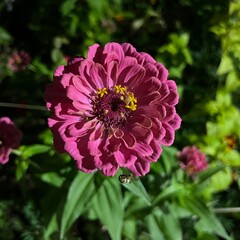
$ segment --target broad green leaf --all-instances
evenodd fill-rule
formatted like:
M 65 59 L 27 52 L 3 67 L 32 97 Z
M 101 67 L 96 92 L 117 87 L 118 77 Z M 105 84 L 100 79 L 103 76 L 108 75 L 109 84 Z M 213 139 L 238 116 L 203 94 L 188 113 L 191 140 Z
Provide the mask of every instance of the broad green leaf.
M 136 239 L 137 231 L 137 223 L 135 219 L 130 219 L 132 220 L 128 219 L 130 220 L 125 220 L 123 223 L 123 234 L 126 238 L 130 240 L 134 240 Z
M 27 170 L 29 166 L 29 160 L 24 158 L 18 157 L 15 161 L 16 166 L 16 170 L 15 172 L 16 176 L 16 180 L 18 181 L 21 180 Z
M 93 197 L 95 193 L 95 188 L 93 180 L 94 174 L 86 174 L 82 172 L 78 172 L 71 184 L 68 193 L 61 218 L 60 235 L 60 239 L 62 239 L 75 221 L 82 213 L 87 207 L 87 205 Z
M 159 193 L 153 201 L 152 203 L 154 206 L 167 199 L 171 199 L 173 197 L 177 195 L 182 191 L 184 190 L 184 186 L 179 184 L 180 185 L 175 184 L 174 185 L 170 185 L 170 186 Z
M 225 53 L 222 57 L 220 64 L 218 68 L 217 73 L 220 75 L 227 73 L 232 70 L 234 69 L 233 62 L 232 64 L 232 59 L 226 54 Z
M 163 234 L 161 230 L 160 229 L 159 223 L 156 218 L 158 218 L 153 214 L 152 214 L 147 217 L 147 224 L 149 231 L 149 233 L 151 237 L 151 239 L 164 240 L 166 239 Z
M 220 160 L 226 164 L 232 167 L 240 167 L 240 154 L 237 150 L 231 149 L 233 150 L 227 150 L 223 152 L 218 155 L 219 160 Z
M 190 210 L 192 213 L 197 215 L 201 219 L 211 232 L 217 234 L 217 235 L 226 239 L 230 238 L 229 237 L 226 231 L 219 220 L 218 219 L 203 202 L 189 193 L 188 195 L 184 195 L 184 197 L 179 199 L 182 205 L 182 206 Z
M 76 1 L 78 0 L 65 0 L 61 6 L 61 13 L 65 16 L 69 14 L 75 7 Z
M 152 214 L 147 217 L 147 220 L 148 226 L 152 239 L 159 239 L 178 240 L 182 240 L 182 233 L 180 223 L 176 214 L 170 209 L 169 213 L 165 213 L 157 207 L 152 210 Z
M 22 152 L 22 156 L 27 158 L 35 155 L 47 152 L 51 149 L 51 147 L 46 145 L 36 144 L 35 145 L 25 146 L 24 147 L 24 148 Z
M 45 231 L 44 232 L 44 240 L 51 240 L 51 236 L 54 232 L 58 231 L 57 216 L 57 215 L 58 214 L 54 213 L 51 218 L 49 223 Z
M 171 240 L 182 240 L 182 233 L 179 220 L 178 219 L 174 214 L 170 213 L 166 214 L 163 214 L 161 221 L 162 223 L 162 229 L 163 229 L 166 236 L 166 239 Z
M 151 205 L 151 201 L 149 196 L 144 186 L 140 180 L 141 179 L 135 180 L 134 180 L 131 182 L 127 184 L 121 184 L 135 195 L 141 198 L 149 205 Z
M 228 188 L 232 181 L 232 173 L 231 169 L 227 167 L 223 170 L 220 171 L 211 177 L 210 182 L 210 187 L 212 190 L 212 191 L 216 192 L 224 190 Z
M 198 174 L 197 180 L 196 184 L 199 184 L 203 182 L 211 177 L 217 173 L 225 168 L 225 166 L 221 165 L 218 165 L 214 166 L 209 166 L 209 168 L 205 171 Z
M 112 240 L 120 240 L 122 231 L 124 213 L 123 204 L 122 194 L 121 190 L 121 186 L 116 178 L 109 178 L 107 179 L 106 179 L 97 193 L 94 198 L 92 207 L 94 208 L 99 218 L 103 225 L 105 225 L 110 235 Z
M 161 155 L 161 159 L 163 163 L 166 173 L 168 174 L 172 171 L 173 167 L 174 167 L 178 164 L 176 160 L 177 152 L 178 150 L 176 148 L 172 147 L 163 147 L 163 151 Z
M 60 176 L 55 172 L 46 172 L 48 173 L 44 173 L 40 175 L 40 179 L 45 182 L 50 184 L 56 187 L 61 187 L 61 186 L 65 179 Z

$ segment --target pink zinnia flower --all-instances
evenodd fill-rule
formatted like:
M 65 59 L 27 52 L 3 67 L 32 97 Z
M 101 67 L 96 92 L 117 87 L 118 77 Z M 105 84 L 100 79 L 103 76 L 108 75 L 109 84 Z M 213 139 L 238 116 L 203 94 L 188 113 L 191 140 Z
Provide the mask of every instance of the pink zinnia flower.
M 8 162 L 10 153 L 11 153 L 11 149 L 16 149 L 19 147 L 20 141 L 22 137 L 22 133 L 8 117 L 4 117 L 0 118 L 0 164 L 4 164 Z
M 16 73 L 22 71 L 26 69 L 30 62 L 30 57 L 28 53 L 22 50 L 20 51 L 15 51 L 10 57 L 8 61 L 8 66 L 10 70 Z
M 113 176 L 120 167 L 128 168 L 137 176 L 145 175 L 150 169 L 150 163 L 157 161 L 162 151 L 161 145 L 168 146 L 173 143 L 175 131 L 180 127 L 181 120 L 176 111 L 175 106 L 178 102 L 177 86 L 173 80 L 167 80 L 168 72 L 164 66 L 156 61 L 146 53 L 140 53 L 130 44 L 107 43 L 103 48 L 97 44 L 90 47 L 87 58 L 80 57 L 69 60 L 68 65 L 58 67 L 55 72 L 53 83 L 48 86 L 45 93 L 45 98 L 47 102 L 47 108 L 51 110 L 54 114 L 47 120 L 54 137 L 55 148 L 60 152 L 68 152 L 77 162 L 78 168 L 87 173 L 92 172 L 98 168 L 104 175 Z
M 186 170 L 187 174 L 189 175 L 193 175 L 206 169 L 208 165 L 206 157 L 204 153 L 200 152 L 200 151 L 197 147 L 193 146 L 185 146 L 182 151 L 178 154 L 178 158 L 180 162 L 180 165 L 182 169 Z

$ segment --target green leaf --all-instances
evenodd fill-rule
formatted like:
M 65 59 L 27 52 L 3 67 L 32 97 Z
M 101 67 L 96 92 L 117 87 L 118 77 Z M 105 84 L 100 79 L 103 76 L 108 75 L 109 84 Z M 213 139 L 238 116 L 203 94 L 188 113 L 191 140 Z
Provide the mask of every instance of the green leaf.
M 173 167 L 177 166 L 178 164 L 176 160 L 176 158 L 178 150 L 176 148 L 172 147 L 163 147 L 163 151 L 161 155 L 161 159 L 165 169 L 166 173 L 168 174 L 172 171 Z
M 149 205 L 151 205 L 151 201 L 149 196 L 144 186 L 140 180 L 141 179 L 136 180 L 133 180 L 131 183 L 125 184 L 122 185 L 135 195 L 141 198 Z
M 223 170 L 217 173 L 211 177 L 210 182 L 210 188 L 215 192 L 221 191 L 227 189 L 232 182 L 232 173 L 231 168 L 228 168 L 228 167 Z
M 65 16 L 69 14 L 75 7 L 76 1 L 78 0 L 65 0 L 61 6 L 61 9 L 60 7 L 62 15 Z
M 22 156 L 26 158 L 39 154 L 47 152 L 51 149 L 51 147 L 46 145 L 36 144 L 34 145 L 26 146 L 25 145 L 23 150 L 22 152 Z
M 151 237 L 151 239 L 164 240 L 166 239 L 163 234 L 161 230 L 160 231 L 161 227 L 159 225 L 159 221 L 158 223 L 157 218 L 156 216 L 152 214 L 147 217 L 147 224 L 149 231 L 149 233 Z
M 123 235 L 127 238 L 125 239 L 134 240 L 136 239 L 137 227 L 137 223 L 135 219 L 132 220 L 128 219 L 129 220 L 125 220 L 123 224 Z
M 86 174 L 82 172 L 78 172 L 71 184 L 68 192 L 66 200 L 61 218 L 60 235 L 60 239 L 63 239 L 66 233 L 70 228 L 75 221 L 82 213 L 86 209 L 88 205 L 87 205 L 93 197 L 95 193 L 95 188 L 93 180 L 94 174 Z
M 190 194 L 186 195 L 182 198 L 180 198 L 180 201 L 182 205 L 188 209 L 193 213 L 197 215 L 204 223 L 210 232 L 217 234 L 217 235 L 226 239 L 230 238 L 229 237 L 226 231 L 219 220 L 218 219 L 210 210 L 204 203 L 197 198 L 191 194 L 189 193 Z
M 147 222 L 148 226 L 152 239 L 159 239 L 178 240 L 182 240 L 182 232 L 179 220 L 175 213 L 170 209 L 169 208 L 170 213 L 164 213 L 157 207 L 152 210 L 153 214 L 149 215 L 147 218 Z
M 10 43 L 10 42 L 12 39 L 11 35 L 7 32 L 4 28 L 0 27 L 0 44 L 4 44 L 2 45 L 6 44 Z
M 233 149 L 231 150 L 227 150 L 223 152 L 218 155 L 219 159 L 220 160 L 226 164 L 232 167 L 240 167 L 240 154 L 237 150 Z
M 51 236 L 54 232 L 58 231 L 57 216 L 57 215 L 58 214 L 54 213 L 51 218 L 50 221 L 47 226 L 45 231 L 44 232 L 44 240 L 51 240 Z
M 174 214 L 170 213 L 166 214 L 165 213 L 162 217 L 162 223 L 165 235 L 166 235 L 166 239 L 171 240 L 182 240 L 182 233 L 179 220 L 178 219 Z
M 154 205 L 154 206 L 167 199 L 171 199 L 173 197 L 177 195 L 183 190 L 184 190 L 184 186 L 179 184 L 180 185 L 173 184 L 171 185 L 167 188 L 160 192 L 154 200 L 152 204 Z
M 61 187 L 61 186 L 65 179 L 61 177 L 55 172 L 46 172 L 48 173 L 44 173 L 40 175 L 40 179 L 45 182 L 50 184 L 56 187 Z
M 226 167 L 222 165 L 218 165 L 216 166 L 212 166 L 211 168 L 211 166 L 205 171 L 198 174 L 196 185 L 197 183 L 197 185 L 205 181 L 217 173 L 225 168 Z
M 123 202 L 121 190 L 121 186 L 116 178 L 109 178 L 107 179 L 106 179 L 96 195 L 95 196 L 93 202 L 93 207 L 95 210 L 100 220 L 106 227 L 110 235 L 112 240 L 120 240 L 122 231 L 124 212 L 123 206 Z
M 232 59 L 226 54 L 225 53 L 222 57 L 220 64 L 218 68 L 217 73 L 220 75 L 227 73 L 234 69 L 233 62 L 232 64 Z
M 29 166 L 29 161 L 28 159 L 20 158 L 16 158 L 15 162 L 16 166 L 16 170 L 15 175 L 16 173 L 16 179 L 17 181 L 21 180 L 27 170 Z

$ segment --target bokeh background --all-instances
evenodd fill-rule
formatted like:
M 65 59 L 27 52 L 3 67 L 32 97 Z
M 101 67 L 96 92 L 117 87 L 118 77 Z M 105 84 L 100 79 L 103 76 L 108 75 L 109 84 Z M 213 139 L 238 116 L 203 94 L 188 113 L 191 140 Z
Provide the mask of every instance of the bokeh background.
M 0 117 L 9 116 L 23 133 L 23 137 L 20 148 L 13 152 L 8 163 L 0 166 L 0 239 L 8 240 L 15 239 L 78 239 L 175 240 L 195 240 L 240 239 L 240 195 L 239 191 L 240 185 L 239 169 L 240 165 L 239 141 L 240 133 L 240 0 L 218 0 L 214 1 L 202 0 L 68 0 L 5 0 L 0 2 Z M 176 80 L 180 97 L 180 102 L 177 110 L 183 120 L 181 129 L 177 131 L 175 143 L 172 147 L 166 147 L 159 161 L 152 165 L 150 174 L 138 180 L 125 185 L 120 184 L 117 177 L 107 178 L 98 173 L 87 175 L 77 171 L 73 162 L 67 154 L 57 154 L 52 145 L 52 136 L 47 126 L 47 118 L 50 114 L 46 111 L 43 96 L 46 85 L 51 81 L 54 69 L 59 65 L 66 64 L 70 56 L 86 56 L 88 47 L 95 43 L 104 44 L 111 41 L 131 43 L 139 52 L 146 52 L 165 65 L 169 72 L 169 78 Z M 180 167 L 178 153 L 186 146 L 196 146 L 208 158 L 208 169 L 192 177 Z

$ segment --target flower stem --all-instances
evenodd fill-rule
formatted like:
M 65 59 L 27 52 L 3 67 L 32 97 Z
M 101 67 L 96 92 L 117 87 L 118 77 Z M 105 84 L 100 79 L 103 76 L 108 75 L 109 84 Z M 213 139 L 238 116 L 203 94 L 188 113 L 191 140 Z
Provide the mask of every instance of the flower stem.
M 240 207 L 230 207 L 228 208 L 215 208 L 212 210 L 216 213 L 239 213 L 240 211 Z
M 8 107 L 17 108 L 21 108 L 35 110 L 47 111 L 46 107 L 42 106 L 34 105 L 22 104 L 12 103 L 8 103 L 0 102 L 0 107 Z

